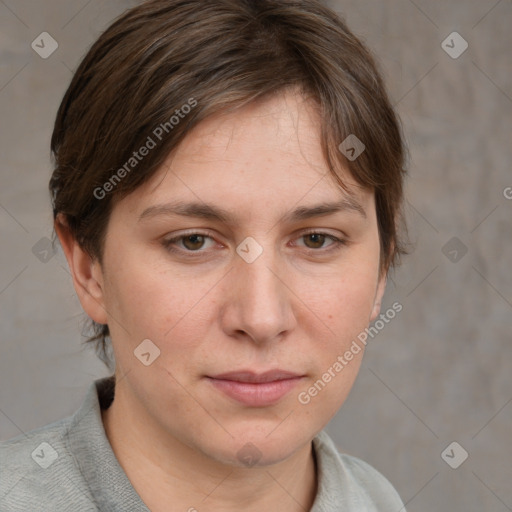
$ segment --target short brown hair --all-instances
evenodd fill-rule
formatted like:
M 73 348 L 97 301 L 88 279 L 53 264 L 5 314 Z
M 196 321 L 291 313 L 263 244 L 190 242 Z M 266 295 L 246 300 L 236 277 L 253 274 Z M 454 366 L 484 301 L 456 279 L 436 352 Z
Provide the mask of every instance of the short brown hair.
M 348 191 L 335 169 L 345 164 L 358 184 L 374 191 L 381 249 L 380 258 L 381 272 L 387 272 L 406 251 L 398 227 L 403 226 L 402 207 L 405 150 L 399 120 L 391 105 L 378 68 L 370 52 L 336 14 L 315 0 L 149 0 L 127 11 L 110 26 L 93 45 L 79 66 L 58 110 L 51 145 L 55 166 L 50 182 L 54 219 L 62 213 L 80 246 L 101 263 L 107 225 L 114 204 L 148 180 L 196 124 L 217 113 L 232 111 L 250 102 L 289 88 L 298 88 L 302 94 L 315 100 L 321 120 L 322 148 L 330 171 L 341 188 Z M 93 323 L 94 335 L 87 341 L 95 341 L 97 354 L 111 367 L 107 349 L 108 326 Z M 365 150 L 356 160 L 347 159 L 337 147 L 351 134 L 364 142 Z M 149 139 L 155 144 L 143 158 L 132 160 L 139 149 L 150 144 Z

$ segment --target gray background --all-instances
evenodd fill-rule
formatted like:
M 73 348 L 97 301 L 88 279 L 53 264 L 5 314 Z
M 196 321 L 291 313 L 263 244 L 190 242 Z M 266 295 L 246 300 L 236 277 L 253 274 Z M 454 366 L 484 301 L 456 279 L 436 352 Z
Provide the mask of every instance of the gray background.
M 332 0 L 329 4 L 344 15 L 350 27 L 367 42 L 380 60 L 392 98 L 403 120 L 410 150 L 407 214 L 414 251 L 390 278 L 383 312 L 397 299 L 405 309 L 371 341 L 358 380 L 346 403 L 327 428 L 341 449 L 364 459 L 384 473 L 400 493 L 410 512 L 435 510 L 500 512 L 512 509 L 511 379 L 512 301 L 512 202 L 504 194 L 512 184 L 512 57 L 512 1 Z M 81 347 L 83 318 L 61 250 L 44 264 L 31 250 L 42 238 L 51 236 L 51 214 L 47 185 L 50 174 L 49 140 L 56 111 L 80 57 L 112 19 L 136 1 L 64 0 L 0 0 L 0 113 L 1 122 L 0 255 L 0 439 L 6 439 L 71 414 L 78 407 L 90 382 L 108 373 L 89 348 Z M 60 46 L 46 61 L 32 51 L 31 42 L 43 31 L 48 31 Z M 461 56 L 452 60 L 440 44 L 455 30 L 470 44 Z M 452 470 L 440 455 L 455 440 L 470 454 L 461 466 Z M 456 447 L 450 460 L 457 461 L 462 451 Z M 444 247 L 455 236 L 457 245 Z

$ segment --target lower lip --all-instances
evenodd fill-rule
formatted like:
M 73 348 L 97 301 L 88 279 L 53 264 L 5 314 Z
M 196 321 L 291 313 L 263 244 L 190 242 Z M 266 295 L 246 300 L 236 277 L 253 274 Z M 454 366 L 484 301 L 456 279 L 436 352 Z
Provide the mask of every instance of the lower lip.
M 262 407 L 272 405 L 276 403 L 295 387 L 302 378 L 300 377 L 287 379 L 263 383 L 250 383 L 227 380 L 208 378 L 212 385 L 233 399 L 245 405 L 255 407 Z

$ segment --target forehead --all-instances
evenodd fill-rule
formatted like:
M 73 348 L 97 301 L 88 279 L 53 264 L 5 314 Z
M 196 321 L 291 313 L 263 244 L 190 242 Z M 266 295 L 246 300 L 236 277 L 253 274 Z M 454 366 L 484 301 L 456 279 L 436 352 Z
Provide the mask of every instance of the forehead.
M 207 118 L 192 130 L 179 147 L 175 155 L 178 160 L 185 152 L 187 159 L 216 157 L 241 158 L 247 154 L 254 156 L 263 150 L 266 157 L 271 154 L 287 154 L 290 160 L 302 161 L 305 154 L 314 158 L 314 164 L 321 164 L 321 155 L 318 151 L 320 139 L 320 119 L 316 110 L 316 103 L 311 99 L 307 99 L 297 92 L 282 91 L 275 95 L 254 101 L 247 105 L 234 111 L 221 113 Z M 301 159 L 301 147 L 303 155 Z
M 135 213 L 141 213 L 141 207 L 173 200 L 214 203 L 227 209 L 232 207 L 242 213 L 250 207 L 259 209 L 258 213 L 262 216 L 265 209 L 275 209 L 281 206 L 291 207 L 300 203 L 334 202 L 347 197 L 330 173 L 322 150 L 320 136 L 320 118 L 313 100 L 305 98 L 297 92 L 288 91 L 252 103 L 242 108 L 210 117 L 197 125 L 186 137 L 161 168 L 151 179 L 132 194 L 130 209 Z M 353 194 L 354 200 L 367 205 L 373 200 L 373 194 L 361 188 L 346 169 L 339 168 L 338 172 Z

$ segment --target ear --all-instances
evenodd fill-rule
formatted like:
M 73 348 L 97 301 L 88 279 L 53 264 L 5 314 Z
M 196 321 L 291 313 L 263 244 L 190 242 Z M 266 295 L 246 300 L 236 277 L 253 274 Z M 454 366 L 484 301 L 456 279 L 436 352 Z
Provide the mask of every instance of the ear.
M 83 309 L 91 319 L 100 324 L 107 324 L 107 313 L 105 308 L 103 288 L 103 275 L 101 267 L 97 260 L 93 260 L 89 254 L 81 248 L 73 236 L 64 215 L 58 214 L 54 226 L 64 252 L 72 276 L 74 287 Z
M 379 279 L 377 286 L 374 302 L 370 318 L 370 323 L 376 319 L 380 312 L 382 300 L 385 291 L 387 280 L 387 273 L 383 272 Z

